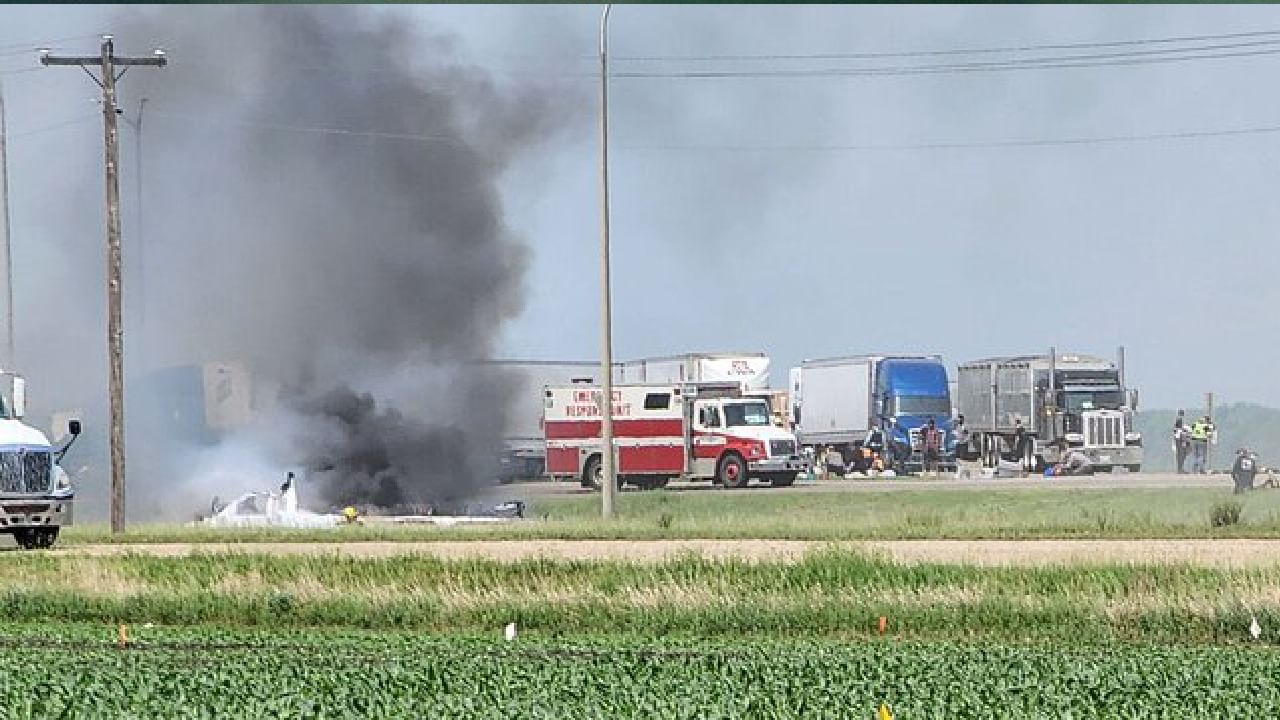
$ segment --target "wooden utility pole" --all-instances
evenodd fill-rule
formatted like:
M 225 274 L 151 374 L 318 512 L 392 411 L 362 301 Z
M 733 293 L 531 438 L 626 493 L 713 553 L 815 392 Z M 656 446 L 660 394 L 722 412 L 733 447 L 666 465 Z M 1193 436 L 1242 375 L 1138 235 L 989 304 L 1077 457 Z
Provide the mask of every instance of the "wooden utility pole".
M 12 372 L 16 370 L 15 350 L 14 307 L 12 260 L 12 248 L 8 178 L 7 132 L 6 113 L 2 86 L 0 88 L 0 214 L 0 232 L 3 232 L 3 251 L 4 251 L 6 307 L 4 369 Z
M 116 83 L 131 66 L 164 67 L 167 63 L 164 52 L 157 50 L 153 57 L 118 57 L 114 55 L 113 38 L 109 35 L 103 37 L 100 56 L 75 56 L 57 57 L 41 51 L 41 64 L 48 66 L 79 66 L 102 88 L 103 95 L 107 228 L 108 347 L 109 365 L 111 489 L 110 521 L 113 534 L 123 532 L 125 528 L 125 450 L 124 446 L 122 290 L 119 190 L 119 145 L 118 140 Z M 100 76 L 94 76 L 89 67 L 100 67 Z M 116 68 L 122 68 L 117 76 Z
M 610 235 L 608 160 L 608 19 L 611 5 L 606 4 L 601 17 L 599 55 L 601 75 L 600 133 L 601 137 L 600 174 L 601 214 L 601 288 L 602 298 L 601 337 L 602 343 L 601 366 L 601 395 L 600 399 L 602 450 L 602 516 L 607 519 L 613 517 L 616 476 L 612 411 L 613 406 L 610 254 Z

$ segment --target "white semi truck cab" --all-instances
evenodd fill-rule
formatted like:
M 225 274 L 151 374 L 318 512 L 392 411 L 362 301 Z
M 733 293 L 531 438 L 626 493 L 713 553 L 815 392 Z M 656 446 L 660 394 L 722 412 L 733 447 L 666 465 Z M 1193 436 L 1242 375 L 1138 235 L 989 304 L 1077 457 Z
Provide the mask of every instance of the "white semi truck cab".
M 60 527 L 69 519 L 74 490 L 69 477 L 59 464 L 62 458 L 81 431 L 80 421 L 69 421 L 67 437 L 56 444 L 51 443 L 44 433 L 22 421 L 25 411 L 25 380 L 16 373 L 0 371 L 0 534 L 10 534 L 21 549 L 50 548 L 57 539 Z

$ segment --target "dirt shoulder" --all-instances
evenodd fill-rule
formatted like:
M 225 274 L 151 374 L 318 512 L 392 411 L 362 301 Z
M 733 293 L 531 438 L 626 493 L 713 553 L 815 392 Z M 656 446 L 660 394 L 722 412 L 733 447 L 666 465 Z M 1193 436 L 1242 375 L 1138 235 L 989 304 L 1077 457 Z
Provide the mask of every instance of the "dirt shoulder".
M 352 542 L 338 543 L 184 543 L 79 545 L 53 551 L 62 554 L 98 556 L 121 555 L 183 556 L 195 553 L 245 553 L 287 555 L 332 555 L 363 558 L 393 557 L 412 554 L 448 558 L 477 558 L 515 560 L 539 557 L 575 560 L 612 560 L 654 562 L 689 554 L 718 559 L 794 561 L 811 552 L 832 548 L 875 553 L 906 563 L 938 562 L 998 566 L 1038 566 L 1062 564 L 1136 563 L 1185 563 L 1209 567 L 1241 567 L 1280 564 L 1280 540 L 1078 540 L 972 541 L 932 540 L 829 542 L 782 540 L 668 540 L 646 541 L 571 540 L 522 540 L 508 541 Z

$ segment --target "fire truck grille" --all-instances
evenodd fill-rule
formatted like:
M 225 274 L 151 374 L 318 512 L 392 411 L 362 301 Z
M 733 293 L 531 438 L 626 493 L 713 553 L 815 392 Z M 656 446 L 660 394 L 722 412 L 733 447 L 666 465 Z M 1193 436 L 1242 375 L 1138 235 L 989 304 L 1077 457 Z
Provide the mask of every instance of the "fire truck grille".
M 789 456 L 796 454 L 795 442 L 792 440 L 781 440 L 775 439 L 770 441 L 770 456 L 774 457 Z
M 51 454 L 47 451 L 25 451 L 0 452 L 0 491 L 7 493 L 45 493 L 50 491 L 51 471 Z

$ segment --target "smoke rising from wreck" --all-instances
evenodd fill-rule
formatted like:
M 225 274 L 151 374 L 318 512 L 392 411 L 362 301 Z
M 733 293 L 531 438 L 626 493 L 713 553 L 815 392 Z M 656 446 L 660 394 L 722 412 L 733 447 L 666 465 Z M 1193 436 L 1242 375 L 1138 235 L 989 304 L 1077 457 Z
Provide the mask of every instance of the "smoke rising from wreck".
M 172 61 L 165 71 L 133 74 L 122 85 L 134 98 L 147 97 L 148 235 L 146 327 L 141 353 L 150 367 L 227 359 L 243 361 L 252 369 L 259 405 L 281 387 L 271 421 L 252 425 L 237 441 L 275 453 L 280 466 L 304 466 L 322 480 L 321 502 L 383 505 L 461 497 L 490 474 L 511 398 L 510 385 L 498 376 L 479 378 L 458 369 L 461 362 L 489 357 L 503 324 L 520 311 L 527 249 L 504 223 L 498 181 L 509 164 L 566 125 L 560 107 L 573 107 L 544 88 L 502 89 L 483 73 L 457 63 L 449 37 L 414 33 L 399 15 L 353 7 L 244 6 L 131 10 L 116 43 L 124 51 L 139 42 L 161 42 Z M 134 464 L 156 498 L 186 471 L 176 454 Z

